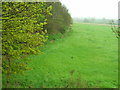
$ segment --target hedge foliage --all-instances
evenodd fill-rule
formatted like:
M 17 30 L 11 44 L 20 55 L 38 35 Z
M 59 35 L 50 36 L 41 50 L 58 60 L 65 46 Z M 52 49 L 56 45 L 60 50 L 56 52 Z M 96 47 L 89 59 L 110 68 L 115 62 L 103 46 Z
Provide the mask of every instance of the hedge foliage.
M 48 33 L 51 34 L 61 33 L 65 33 L 65 31 L 69 28 L 73 21 L 72 22 L 72 18 L 69 13 L 67 9 L 64 5 L 61 4 L 61 2 L 56 2 L 54 3 L 50 2 L 52 3 L 47 3 L 47 6 L 52 5 L 52 12 L 51 10 L 52 16 L 47 16 L 48 22 L 47 20 L 48 24 L 46 25 L 46 29 L 48 29 Z
M 68 11 L 65 6 L 64 6 L 59 2 L 16 2 L 3 2 L 2 5 L 2 61 L 3 73 L 8 77 L 6 78 L 10 78 L 10 75 L 22 72 L 25 70 L 27 70 L 27 61 L 23 59 L 22 60 L 19 58 L 23 58 L 27 56 L 27 55 L 34 54 L 38 52 L 40 52 L 39 47 L 44 45 L 48 38 L 48 33 L 52 34 L 53 33 L 59 32 L 64 33 L 67 28 L 69 27 L 72 22 L 72 20 L 70 14 L 69 15 Z
M 45 15 L 51 15 L 50 10 L 51 12 L 52 7 L 49 7 L 49 5 L 46 9 L 45 6 L 46 4 L 42 2 L 37 3 L 35 2 L 3 2 L 2 7 L 3 8 L 2 13 L 2 27 L 3 25 L 2 30 L 3 28 L 2 35 L 2 46 L 3 64 L 3 73 L 10 74 L 14 73 L 18 73 L 24 69 L 26 68 L 24 63 L 21 63 L 22 61 L 17 62 L 17 60 L 25 55 L 34 54 L 39 51 L 38 47 L 43 45 L 47 40 L 47 36 L 48 37 L 46 34 L 47 32 L 48 31 L 43 28 L 47 23 L 47 20 Z

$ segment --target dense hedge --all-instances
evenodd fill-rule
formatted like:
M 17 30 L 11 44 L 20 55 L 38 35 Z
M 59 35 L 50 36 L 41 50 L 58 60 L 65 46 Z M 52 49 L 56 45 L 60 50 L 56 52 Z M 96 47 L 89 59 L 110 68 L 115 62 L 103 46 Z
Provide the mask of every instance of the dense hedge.
M 47 40 L 47 36 L 46 34 L 47 32 L 48 31 L 43 28 L 47 23 L 47 20 L 45 16 L 47 13 L 47 15 L 51 15 L 50 11 L 52 8 L 48 6 L 46 9 L 45 6 L 46 4 L 42 2 L 37 3 L 35 2 L 3 2 L 2 7 L 3 8 L 2 13 L 2 23 L 3 25 L 2 30 L 3 28 L 2 35 L 2 46 L 3 64 L 3 73 L 7 74 L 7 76 L 10 76 L 10 74 L 17 73 L 22 72 L 20 71 L 26 70 L 25 62 L 20 61 L 16 61 L 20 58 L 25 56 L 26 55 L 33 54 L 39 51 L 38 47 L 43 45 L 46 40 Z
M 51 2 L 47 3 L 48 7 L 50 5 L 52 5 L 52 12 L 51 10 L 52 16 L 47 16 L 48 22 L 47 20 L 48 23 L 46 27 L 48 29 L 48 33 L 51 34 L 61 33 L 65 33 L 65 32 L 72 23 L 72 19 L 67 9 L 64 5 L 60 4 L 62 3 L 60 2 L 51 3 L 53 2 L 49 3 Z
M 27 56 L 27 55 L 34 54 L 38 52 L 40 52 L 39 47 L 44 45 L 48 38 L 48 32 L 51 33 L 57 33 L 59 32 L 64 33 L 67 28 L 69 27 L 72 22 L 72 20 L 70 14 L 69 15 L 68 11 L 65 6 L 64 6 L 59 2 L 16 2 L 3 2 L 2 5 L 2 48 L 2 58 L 3 62 L 2 65 L 3 69 L 3 73 L 7 76 L 8 80 L 12 74 L 14 74 L 22 72 L 25 70 L 27 70 L 27 61 L 23 59 L 22 60 L 19 58 L 23 58 Z

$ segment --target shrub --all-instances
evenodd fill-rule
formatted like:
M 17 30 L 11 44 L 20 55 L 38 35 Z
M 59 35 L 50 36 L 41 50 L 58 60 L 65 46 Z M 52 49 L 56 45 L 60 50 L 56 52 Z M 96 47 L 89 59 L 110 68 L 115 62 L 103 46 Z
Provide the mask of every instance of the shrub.
M 48 6 L 46 9 L 46 4 L 42 2 L 3 2 L 2 5 L 2 22 L 3 26 L 2 37 L 2 44 L 3 68 L 3 73 L 7 75 L 7 79 L 8 77 L 9 79 L 11 74 L 19 73 L 22 71 L 26 70 L 26 62 L 24 61 L 18 61 L 19 59 L 20 58 L 30 54 L 34 54 L 39 51 L 38 47 L 43 45 L 47 40 L 47 29 L 46 31 L 43 27 L 47 24 L 47 20 L 45 15 L 51 15 L 50 11 L 52 8 Z

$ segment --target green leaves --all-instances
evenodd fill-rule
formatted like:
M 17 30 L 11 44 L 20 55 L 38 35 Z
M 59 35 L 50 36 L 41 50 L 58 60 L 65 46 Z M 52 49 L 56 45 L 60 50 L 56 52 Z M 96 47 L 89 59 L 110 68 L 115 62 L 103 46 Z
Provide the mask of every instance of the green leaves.
M 67 30 L 70 25 L 71 23 L 72 25 L 72 19 L 66 7 L 64 6 L 59 2 L 52 3 L 51 1 L 51 3 L 47 3 L 48 7 L 47 10 L 50 11 L 51 15 L 50 13 L 47 17 L 47 21 L 48 25 L 47 23 L 46 27 L 48 31 L 48 33 L 53 34 L 60 33 L 64 33 L 65 31 L 66 30 Z
M 3 60 L 3 73 L 7 72 L 7 74 L 13 74 L 20 73 L 20 72 L 25 70 L 26 65 L 23 65 L 27 62 L 23 61 L 19 61 L 18 59 L 26 55 L 33 54 L 37 53 L 39 51 L 38 48 L 38 47 L 43 45 L 47 40 L 47 30 L 44 30 L 44 25 L 48 24 L 47 23 L 46 15 L 49 15 L 52 8 L 52 6 L 46 8 L 46 4 L 44 3 L 38 2 L 3 2 L 2 10 L 3 14 L 2 16 L 3 20 L 3 31 L 2 36 Z M 23 63 L 21 66 L 20 62 L 24 62 Z

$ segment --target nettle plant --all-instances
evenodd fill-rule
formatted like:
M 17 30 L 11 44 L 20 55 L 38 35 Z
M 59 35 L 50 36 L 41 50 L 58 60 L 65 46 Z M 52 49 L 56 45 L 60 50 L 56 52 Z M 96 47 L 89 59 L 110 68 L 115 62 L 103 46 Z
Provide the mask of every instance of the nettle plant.
M 3 73 L 8 77 L 6 78 L 10 78 L 11 74 L 14 74 L 22 72 L 25 70 L 27 70 L 27 63 L 26 65 L 27 60 L 21 59 L 23 60 L 19 59 L 22 58 L 26 56 L 27 55 L 34 54 L 41 51 L 37 48 L 44 45 L 44 41 L 45 43 L 47 40 L 47 30 L 46 30 L 43 28 L 47 23 L 46 15 L 51 15 L 52 6 L 50 6 L 46 7 L 46 3 L 44 2 L 3 2 L 2 5 L 2 43 L 2 60 Z

